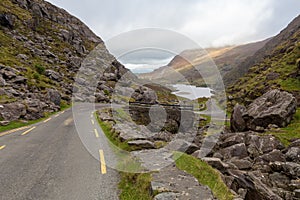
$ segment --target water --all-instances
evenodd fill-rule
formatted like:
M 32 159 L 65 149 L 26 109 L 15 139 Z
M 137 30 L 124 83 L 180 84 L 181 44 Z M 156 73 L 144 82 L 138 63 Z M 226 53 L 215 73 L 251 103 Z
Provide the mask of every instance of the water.
M 213 91 L 210 88 L 206 87 L 198 87 L 190 85 L 180 84 L 176 84 L 172 86 L 177 90 L 174 92 L 172 92 L 172 94 L 192 100 L 194 100 L 203 97 L 209 98 L 214 94 L 210 93 Z

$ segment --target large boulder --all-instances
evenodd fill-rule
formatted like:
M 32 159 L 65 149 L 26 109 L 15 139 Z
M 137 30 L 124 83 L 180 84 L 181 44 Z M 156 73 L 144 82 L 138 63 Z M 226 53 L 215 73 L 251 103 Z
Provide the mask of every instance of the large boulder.
M 236 132 L 238 131 L 251 130 L 258 131 L 262 131 L 267 128 L 270 124 L 274 124 L 280 127 L 284 127 L 288 125 L 292 119 L 293 115 L 296 111 L 297 102 L 294 96 L 288 92 L 282 91 L 276 89 L 268 92 L 263 95 L 255 100 L 249 105 L 247 109 L 241 106 L 237 105 L 235 106 L 234 111 L 231 118 L 231 129 Z
M 237 170 L 228 170 L 229 175 L 233 178 L 233 179 L 229 187 L 233 190 L 238 193 L 238 192 L 241 188 L 245 190 L 246 190 L 246 192 L 243 199 L 248 200 L 256 200 L 260 199 L 267 200 L 281 200 L 282 198 L 280 197 L 271 190 L 265 183 L 265 176 L 259 172 L 245 172 Z
M 236 144 L 225 148 L 220 150 L 219 152 L 223 157 L 226 160 L 231 158 L 236 157 L 240 159 L 244 158 L 248 156 L 246 145 L 243 143 L 239 143 L 241 144 Z
M 26 114 L 26 106 L 24 104 L 17 102 L 13 102 L 15 103 L 11 103 L 3 105 L 0 106 L 0 118 L 6 121 L 12 121 L 16 120 L 20 118 Z
M 52 89 L 48 89 L 48 95 L 47 93 L 49 101 L 53 103 L 58 106 L 60 106 L 61 101 L 61 97 L 60 93 L 56 90 Z
M 243 118 L 243 114 L 245 113 L 246 109 L 244 106 L 237 104 L 234 107 L 232 115 L 230 121 L 231 119 L 231 129 L 235 132 L 240 132 L 245 130 L 246 128 L 246 123 L 244 119 Z
M 151 89 L 147 87 L 141 86 L 139 88 L 135 90 L 131 97 L 137 102 L 143 103 L 147 103 L 152 104 L 156 103 L 157 97 L 156 92 Z

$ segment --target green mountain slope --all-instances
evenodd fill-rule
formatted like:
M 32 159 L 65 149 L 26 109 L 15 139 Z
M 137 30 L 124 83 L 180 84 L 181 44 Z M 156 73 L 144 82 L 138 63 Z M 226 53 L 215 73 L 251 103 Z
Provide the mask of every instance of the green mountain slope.
M 248 59 L 244 64 L 244 69 L 241 71 L 247 71 L 248 65 L 254 64 L 249 68 L 248 73 L 228 88 L 228 92 L 233 98 L 232 104 L 239 102 L 246 104 L 250 103 L 254 99 L 260 96 L 267 91 L 273 88 L 279 88 L 293 93 L 297 97 L 299 105 L 300 99 L 300 65 L 299 61 L 300 57 L 300 16 L 298 16 L 279 34 L 273 38 L 261 49 L 253 56 Z

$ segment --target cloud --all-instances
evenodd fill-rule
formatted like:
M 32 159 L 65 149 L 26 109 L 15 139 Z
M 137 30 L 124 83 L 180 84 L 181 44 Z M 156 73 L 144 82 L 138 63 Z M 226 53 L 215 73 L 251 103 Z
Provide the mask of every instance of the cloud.
M 259 25 L 263 23 L 272 16 L 272 8 L 268 7 L 271 0 L 253 0 L 249 1 L 231 0 L 224 1 L 218 0 L 212 0 L 208 1 L 201 1 L 194 7 L 193 11 L 196 16 L 186 23 L 182 29 L 182 32 L 197 40 L 201 44 L 204 46 L 221 46 L 246 42 L 248 39 L 257 34 Z
M 77 0 L 48 0 L 51 2 L 67 10 L 82 20 L 98 35 L 106 41 L 112 37 L 124 32 L 141 28 L 161 28 L 175 31 L 185 35 L 195 41 L 203 47 L 231 45 L 245 43 L 264 39 L 275 35 L 286 26 L 294 18 L 300 14 L 300 0 L 194 0 L 132 0 L 128 1 L 120 0 L 87 0 L 84 2 Z M 168 45 L 174 45 L 173 42 Z M 160 59 L 167 59 L 165 57 Z

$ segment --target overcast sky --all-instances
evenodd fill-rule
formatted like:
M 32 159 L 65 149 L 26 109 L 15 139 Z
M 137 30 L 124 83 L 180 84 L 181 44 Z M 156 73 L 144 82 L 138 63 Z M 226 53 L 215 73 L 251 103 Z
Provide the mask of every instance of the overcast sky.
M 84 0 L 47 0 L 58 6 L 63 8 L 83 21 L 99 36 L 105 41 L 120 33 L 140 28 L 162 28 L 176 31 L 187 36 L 195 41 L 203 47 L 232 45 L 246 43 L 261 40 L 275 35 L 281 31 L 293 19 L 300 14 L 300 0 Z

